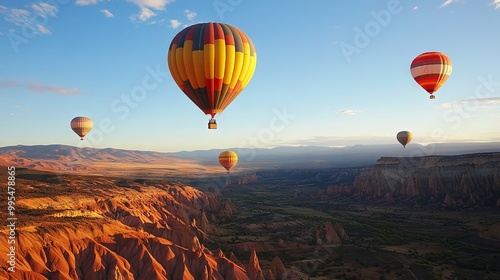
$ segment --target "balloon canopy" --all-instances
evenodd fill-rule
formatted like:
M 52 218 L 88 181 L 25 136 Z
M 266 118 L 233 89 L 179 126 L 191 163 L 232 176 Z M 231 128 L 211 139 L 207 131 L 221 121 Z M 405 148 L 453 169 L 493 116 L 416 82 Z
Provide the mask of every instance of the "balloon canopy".
M 215 115 L 221 113 L 242 91 L 247 85 L 251 79 L 255 70 L 257 58 L 255 47 L 249 37 L 241 30 L 236 27 L 227 24 L 210 22 L 195 24 L 185 28 L 176 35 L 170 44 L 167 61 L 170 72 L 175 82 L 188 98 L 206 114 L 210 114 L 212 118 L 208 128 L 216 128 Z
M 412 133 L 408 131 L 401 131 L 397 134 L 397 138 L 398 142 L 402 144 L 404 148 L 412 139 Z
M 452 62 L 448 56 L 439 52 L 426 52 L 417 56 L 412 62 L 410 67 L 411 75 L 420 86 L 429 93 L 431 100 L 435 98 L 434 94 L 448 79 L 452 71 Z
M 235 152 L 231 151 L 224 151 L 220 153 L 219 157 L 219 161 L 220 163 L 228 172 L 229 173 L 231 168 L 232 168 L 237 164 L 238 158 L 237 154 Z
M 70 124 L 72 129 L 75 133 L 81 137 L 82 141 L 86 135 L 90 132 L 93 127 L 93 121 L 89 118 L 84 116 L 81 116 L 73 118 Z

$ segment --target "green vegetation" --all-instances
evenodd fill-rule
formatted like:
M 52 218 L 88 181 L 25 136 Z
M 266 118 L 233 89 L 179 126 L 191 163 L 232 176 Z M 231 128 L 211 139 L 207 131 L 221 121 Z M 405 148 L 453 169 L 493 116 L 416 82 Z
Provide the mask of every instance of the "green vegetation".
M 334 277 L 345 279 L 442 279 L 451 275 L 461 275 L 461 279 L 473 279 L 484 277 L 487 273 L 491 279 L 500 278 L 500 267 L 498 263 L 500 256 L 500 241 L 491 241 L 479 238 L 479 233 L 500 222 L 500 213 L 494 210 L 484 209 L 455 210 L 443 209 L 439 205 L 386 204 L 339 197 L 332 198 L 325 193 L 327 182 L 318 180 L 312 170 L 303 174 L 287 172 L 285 176 L 278 171 L 258 173 L 259 182 L 247 185 L 237 185 L 221 190 L 224 196 L 230 197 L 238 211 L 234 217 L 217 225 L 228 232 L 224 245 L 218 244 L 225 251 L 240 252 L 242 262 L 247 263 L 247 256 L 240 251 L 255 247 L 264 269 L 277 254 L 287 266 L 294 266 L 314 279 L 327 279 L 322 277 Z M 350 239 L 342 241 L 343 246 L 317 245 L 317 233 L 323 240 L 326 222 L 342 225 Z M 324 178 L 333 179 L 336 170 L 330 170 L 330 176 L 324 176 L 325 170 L 320 170 Z M 279 242 L 285 242 L 285 247 L 280 247 Z M 252 246 L 242 246 L 251 242 Z

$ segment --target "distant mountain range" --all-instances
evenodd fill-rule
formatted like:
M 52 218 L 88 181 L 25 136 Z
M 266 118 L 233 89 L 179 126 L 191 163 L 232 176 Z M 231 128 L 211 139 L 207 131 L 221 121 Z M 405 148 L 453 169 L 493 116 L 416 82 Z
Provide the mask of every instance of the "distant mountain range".
M 169 153 L 108 148 L 103 149 L 89 148 L 82 148 L 64 145 L 37 145 L 31 146 L 20 145 L 14 146 L 0 147 L 0 165 L 11 165 L 42 170 L 83 172 L 100 174 L 112 171 L 130 173 L 153 172 L 157 174 L 202 174 L 212 172 L 225 172 L 218 164 L 218 156 L 224 149 L 199 150 L 195 151 L 184 151 Z M 305 146 L 287 146 L 268 149 L 262 148 L 229 148 L 239 154 L 239 161 L 234 171 L 243 171 L 269 169 L 294 168 L 324 168 L 347 167 L 374 165 L 380 157 L 411 157 L 433 155 L 454 155 L 491 152 L 500 152 L 500 143 L 468 143 L 420 145 L 416 144 L 411 144 L 405 148 L 398 144 L 390 145 L 357 145 L 345 147 Z
M 494 152 L 500 152 L 500 143 L 496 142 L 490 142 L 488 143 L 455 143 L 451 144 L 445 143 L 431 144 L 427 145 L 411 144 L 404 148 L 400 144 L 380 145 L 358 145 L 343 147 L 305 146 L 285 146 L 268 149 L 262 148 L 230 148 L 239 155 L 239 163 L 252 168 L 310 168 L 353 167 L 357 166 L 372 165 L 381 157 L 409 157 L 433 155 L 455 155 L 475 153 Z M 224 149 L 213 149 L 209 150 L 183 151 L 170 154 L 179 158 L 194 159 L 200 162 L 205 163 L 213 162 Z

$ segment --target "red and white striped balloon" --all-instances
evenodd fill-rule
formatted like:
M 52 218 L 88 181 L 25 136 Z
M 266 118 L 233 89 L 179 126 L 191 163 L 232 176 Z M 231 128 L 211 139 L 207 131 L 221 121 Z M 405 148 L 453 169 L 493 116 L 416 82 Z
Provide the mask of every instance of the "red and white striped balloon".
M 447 81 L 452 71 L 452 62 L 448 56 L 439 52 L 426 52 L 417 56 L 412 62 L 410 68 L 411 74 L 417 83 L 429 93 L 431 100 L 435 98 L 433 94 Z
M 93 126 L 93 121 L 89 118 L 84 116 L 80 116 L 72 119 L 71 123 L 71 127 L 74 132 L 81 137 L 81 140 L 83 140 L 85 136 L 86 135 L 90 132 Z

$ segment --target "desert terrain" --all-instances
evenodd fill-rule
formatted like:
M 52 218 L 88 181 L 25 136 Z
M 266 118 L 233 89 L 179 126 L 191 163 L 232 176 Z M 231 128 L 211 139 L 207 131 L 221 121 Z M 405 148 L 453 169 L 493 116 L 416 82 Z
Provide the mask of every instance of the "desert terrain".
M 264 169 L 227 174 L 220 172 L 185 175 L 184 170 L 171 173 L 161 169 L 147 170 L 137 157 L 135 165 L 122 164 L 119 172 L 109 171 L 109 175 L 82 171 L 78 169 L 49 171 L 51 162 L 63 169 L 72 167 L 71 160 L 50 159 L 45 155 L 26 158 L 24 162 L 39 161 L 38 165 L 16 167 L 16 274 L 8 272 L 6 261 L 2 261 L 0 277 L 16 279 L 498 279 L 500 275 L 500 177 L 498 165 L 500 155 L 496 152 L 455 156 L 439 156 L 419 158 L 380 158 L 374 165 L 336 168 Z M 21 165 L 19 151 L 8 156 L 1 155 L 0 181 L 3 188 L 8 180 L 7 166 Z M 10 250 L 4 241 L 0 246 L 0 253 L 5 257 Z M 84 169 L 98 166 L 89 160 L 80 166 Z M 129 167 L 141 165 L 142 173 L 133 173 Z M 1 230 L 2 240 L 8 240 L 9 229 Z M 1 200 L 0 209 L 7 209 L 7 200 Z M 116 162 L 127 162 L 126 158 L 119 158 L 114 150 Z M 7 220 L 7 212 L 1 211 L 1 219 Z M 202 164 L 189 162 L 204 168 Z

